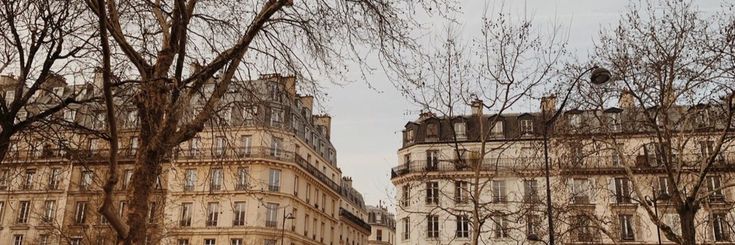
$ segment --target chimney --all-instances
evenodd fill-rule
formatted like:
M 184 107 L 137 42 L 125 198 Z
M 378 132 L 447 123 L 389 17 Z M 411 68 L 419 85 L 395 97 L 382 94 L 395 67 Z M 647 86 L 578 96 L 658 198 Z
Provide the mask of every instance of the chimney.
M 343 177 L 343 181 L 345 184 L 347 186 L 351 188 L 352 188 L 352 181 L 351 177 Z
M 93 83 L 96 89 L 97 90 L 101 91 L 103 86 L 103 69 L 100 67 L 96 67 L 94 71 Z
M 317 115 L 313 116 L 314 122 L 315 125 L 323 127 L 325 132 L 324 133 L 326 138 L 330 140 L 331 124 L 331 118 L 330 116 L 325 114 L 326 115 Z
M 289 100 L 294 100 L 292 99 L 296 97 L 296 77 L 294 76 L 286 76 L 288 77 L 284 77 L 285 81 L 285 89 L 289 96 Z
M 313 110 L 313 96 L 310 96 L 306 95 L 308 96 L 301 96 L 300 99 L 304 107 L 308 109 L 311 113 Z
M 202 67 L 202 65 L 197 62 L 199 61 L 193 61 L 195 62 L 191 62 L 189 66 L 190 72 L 190 76 L 200 71 Z
M 476 99 L 471 102 L 472 114 L 474 116 L 476 116 L 481 117 L 483 114 L 483 101 L 478 99 Z
M 549 96 L 545 96 L 541 98 L 541 111 L 550 115 L 552 115 L 556 109 L 556 97 L 555 95 L 551 95 Z
M 431 111 L 427 110 L 422 110 L 419 115 L 419 120 L 423 120 L 429 118 L 434 117 L 434 115 Z
M 626 89 L 621 92 L 618 103 L 618 107 L 622 109 L 630 109 L 634 107 L 634 100 L 633 96 L 630 91 Z

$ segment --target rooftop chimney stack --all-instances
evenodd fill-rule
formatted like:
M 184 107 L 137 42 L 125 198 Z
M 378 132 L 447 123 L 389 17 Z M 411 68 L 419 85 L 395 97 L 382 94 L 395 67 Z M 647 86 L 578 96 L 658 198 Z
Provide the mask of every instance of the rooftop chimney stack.
M 352 186 L 352 181 L 351 177 L 343 177 L 343 181 L 345 184 L 346 185 L 351 188 Z
M 622 91 L 619 98 L 618 103 L 619 108 L 624 109 L 630 109 L 634 107 L 634 98 L 631 92 L 626 89 Z
M 296 77 L 294 76 L 289 76 L 282 78 L 285 79 L 285 89 L 288 94 L 289 98 L 289 100 L 294 100 L 292 99 L 296 97 Z
M 483 106 L 483 101 L 479 99 L 476 99 L 471 102 L 472 114 L 473 116 L 477 116 L 479 117 L 483 116 L 483 110 L 484 104 Z
M 325 114 L 326 115 L 317 115 L 313 116 L 314 122 L 315 125 L 323 127 L 325 132 L 322 133 L 324 133 L 326 138 L 330 140 L 331 128 L 331 118 L 330 116 Z
M 555 95 L 551 95 L 549 96 L 545 96 L 541 98 L 541 109 L 542 113 L 545 113 L 549 115 L 552 115 L 556 109 L 556 97 Z
M 301 96 L 300 99 L 304 107 L 308 109 L 310 113 L 313 111 L 313 96 L 305 95 L 306 96 Z

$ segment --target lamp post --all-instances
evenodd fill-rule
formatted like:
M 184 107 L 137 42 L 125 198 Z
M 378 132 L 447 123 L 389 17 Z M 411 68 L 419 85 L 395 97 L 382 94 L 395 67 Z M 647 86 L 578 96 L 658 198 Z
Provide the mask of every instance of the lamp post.
M 553 125 L 563 110 L 574 87 L 576 87 L 586 73 L 591 72 L 590 79 L 590 83 L 597 85 L 603 84 L 609 81 L 612 77 L 611 73 L 607 69 L 595 66 L 587 69 L 580 74 L 573 82 L 571 86 L 567 89 L 566 94 L 560 106 L 550 118 L 547 117 L 545 108 L 542 108 L 542 116 L 544 120 L 543 137 L 544 156 L 545 164 L 546 197 L 546 202 L 549 236 L 549 241 L 548 245 L 554 245 L 555 243 L 553 216 L 553 208 L 551 200 L 550 177 L 550 162 L 548 154 L 549 146 L 548 147 L 549 134 L 549 130 Z
M 652 200 L 649 196 L 645 196 L 644 198 L 646 202 L 654 207 L 654 213 L 658 218 L 657 205 L 657 201 L 656 190 L 654 187 L 653 192 L 653 196 Z M 658 244 L 661 245 L 660 227 L 657 224 L 656 229 L 657 227 L 657 232 Z
M 286 220 L 291 220 L 295 219 L 295 218 L 292 213 L 286 214 L 286 210 L 284 208 L 282 223 L 282 228 L 281 241 L 281 245 L 284 245 L 285 235 L 285 224 Z

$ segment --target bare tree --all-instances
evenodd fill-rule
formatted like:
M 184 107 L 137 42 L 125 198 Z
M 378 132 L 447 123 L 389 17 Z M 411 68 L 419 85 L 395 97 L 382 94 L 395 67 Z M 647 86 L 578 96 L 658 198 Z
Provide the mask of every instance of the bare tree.
M 533 189 L 541 187 L 535 179 L 540 176 L 539 145 L 523 140 L 517 141 L 508 139 L 523 139 L 536 138 L 531 135 L 519 134 L 503 134 L 503 116 L 532 98 L 533 93 L 557 74 L 556 65 L 565 53 L 564 41 L 554 35 L 546 36 L 528 19 L 514 19 L 506 13 L 501 13 L 496 16 L 485 15 L 479 37 L 475 38 L 469 55 L 468 50 L 450 30 L 445 41 L 432 54 L 418 59 L 419 68 L 402 74 L 411 74 L 403 78 L 406 84 L 399 84 L 409 99 L 422 107 L 423 112 L 416 128 L 407 127 L 409 137 L 421 137 L 428 142 L 434 142 L 431 150 L 451 149 L 451 155 L 428 156 L 424 164 L 413 161 L 407 162 L 393 171 L 425 171 L 422 180 L 453 183 L 454 187 L 442 188 L 430 195 L 427 184 L 427 198 L 437 195 L 454 201 L 436 201 L 431 208 L 424 210 L 406 206 L 403 199 L 399 206 L 404 213 L 426 214 L 428 218 L 438 214 L 457 218 L 458 228 L 464 221 L 471 226 L 462 228 L 470 233 L 471 244 L 487 243 L 485 235 L 493 231 L 493 237 L 519 238 L 508 234 L 516 232 L 526 233 L 526 226 L 541 232 L 542 201 Z M 499 176 L 523 176 L 527 190 L 493 195 L 500 192 L 492 188 L 506 188 L 497 181 Z M 394 175 L 394 183 L 410 185 L 413 180 L 396 180 Z M 434 171 L 461 171 L 450 174 L 433 174 Z M 458 229 L 458 233 L 451 240 L 467 236 Z M 472 114 L 464 114 L 465 108 L 472 108 Z M 467 126 L 456 127 L 457 122 Z M 529 222 L 534 224 L 530 226 L 523 225 Z
M 724 10 L 713 16 L 706 16 L 688 1 L 645 1 L 639 4 L 633 3 L 615 28 L 603 32 L 593 54 L 620 79 L 613 84 L 604 86 L 583 86 L 579 88 L 578 106 L 599 112 L 589 116 L 588 130 L 599 133 L 593 140 L 566 135 L 559 138 L 561 142 L 577 141 L 581 144 L 596 144 L 592 147 L 576 146 L 618 156 L 620 173 L 630 184 L 630 193 L 617 195 L 638 204 L 645 212 L 648 218 L 667 239 L 678 244 L 696 244 L 704 242 L 706 237 L 713 239 L 702 227 L 712 228 L 721 217 L 712 214 L 720 210 L 729 210 L 732 204 L 726 203 L 719 204 L 727 190 L 735 184 L 732 180 L 732 170 L 723 164 L 732 160 L 728 150 L 732 144 L 733 100 L 733 20 L 732 13 Z M 676 215 L 676 221 L 665 220 L 661 209 L 654 210 L 656 202 L 661 202 Z M 603 113 L 617 99 L 623 113 L 619 118 Z M 664 193 L 668 199 L 647 200 L 646 196 Z M 636 143 L 631 135 L 638 135 L 645 138 Z M 610 231 L 615 242 L 621 237 Z M 600 218 L 614 224 L 615 218 Z M 703 207 L 709 209 L 709 214 L 701 214 Z M 716 227 L 727 233 L 728 228 Z M 597 227 L 605 229 L 604 224 Z

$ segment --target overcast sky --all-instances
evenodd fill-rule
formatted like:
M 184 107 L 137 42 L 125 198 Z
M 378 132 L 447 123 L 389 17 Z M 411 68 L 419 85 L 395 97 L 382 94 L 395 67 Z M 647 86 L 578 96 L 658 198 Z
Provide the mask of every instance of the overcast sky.
M 353 176 L 353 186 L 363 193 L 367 205 L 375 205 L 381 200 L 391 206 L 394 192 L 390 179 L 390 169 L 398 164 L 396 153 L 401 143 L 401 129 L 408 121 L 417 119 L 419 108 L 411 103 L 398 92 L 383 74 L 377 73 L 369 82 L 376 89 L 369 89 L 365 83 L 358 82 L 342 86 L 335 86 L 328 88 L 329 97 L 324 105 L 326 112 L 332 115 L 332 141 L 337 150 L 338 162 L 345 176 Z M 523 16 L 524 12 L 533 19 L 536 24 L 555 23 L 563 25 L 568 34 L 569 46 L 575 55 L 581 58 L 586 57 L 593 46 L 593 42 L 601 28 L 610 27 L 618 22 L 620 14 L 626 9 L 627 1 L 619 0 L 524 0 L 505 1 L 505 6 L 513 10 L 514 15 Z M 488 0 L 467 0 L 462 7 L 464 13 L 458 14 L 457 19 L 461 21 L 461 35 L 469 40 L 478 32 L 484 6 L 500 6 L 503 2 Z M 694 0 L 701 11 L 711 11 L 720 6 L 721 0 Z M 442 32 L 442 25 L 434 25 L 436 29 L 431 31 Z

